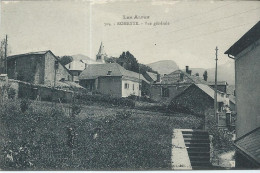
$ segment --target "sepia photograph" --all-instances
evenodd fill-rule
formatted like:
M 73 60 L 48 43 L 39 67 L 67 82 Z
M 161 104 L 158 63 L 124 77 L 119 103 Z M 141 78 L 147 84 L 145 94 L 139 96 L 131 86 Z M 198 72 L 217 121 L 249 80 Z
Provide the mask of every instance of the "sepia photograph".
M 260 170 L 260 1 L 212 1 L 137 0 L 42 0 L 38 1 L 26 0 L 0 0 L 0 171 L 154 171 L 233 170 Z

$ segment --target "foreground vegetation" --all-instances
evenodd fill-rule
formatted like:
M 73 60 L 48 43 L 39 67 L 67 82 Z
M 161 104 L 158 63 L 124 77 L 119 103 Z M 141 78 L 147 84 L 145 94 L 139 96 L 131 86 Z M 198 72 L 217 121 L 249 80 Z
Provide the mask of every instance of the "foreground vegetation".
M 76 117 L 64 115 L 63 108 L 58 105 L 43 104 L 27 104 L 26 100 L 21 105 L 20 101 L 11 100 L 7 103 L 3 103 L 0 107 L 1 147 L 0 162 L 2 170 L 107 170 L 158 169 L 170 169 L 172 129 L 177 128 L 198 128 L 201 124 L 201 119 L 195 116 L 179 113 L 170 115 L 165 113 L 144 111 L 128 108 L 123 109 L 110 107 L 110 108 L 99 106 L 81 106 L 81 112 L 75 113 Z

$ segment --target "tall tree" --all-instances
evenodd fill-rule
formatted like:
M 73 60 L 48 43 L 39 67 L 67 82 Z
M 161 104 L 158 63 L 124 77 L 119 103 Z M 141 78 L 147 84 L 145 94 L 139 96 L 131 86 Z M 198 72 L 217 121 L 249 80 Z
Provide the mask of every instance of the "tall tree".
M 120 56 L 118 60 L 119 64 L 121 65 L 128 70 L 136 72 L 139 72 L 139 67 L 138 62 L 134 56 L 128 51 L 127 52 L 123 52 Z

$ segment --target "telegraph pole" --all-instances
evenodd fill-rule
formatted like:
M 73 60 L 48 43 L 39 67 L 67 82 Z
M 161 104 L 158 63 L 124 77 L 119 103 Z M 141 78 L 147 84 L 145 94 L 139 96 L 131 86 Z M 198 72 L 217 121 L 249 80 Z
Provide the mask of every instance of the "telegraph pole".
M 5 43 L 5 72 L 7 75 L 7 47 L 8 43 L 7 42 L 8 40 L 6 39 L 8 39 L 6 34 Z
M 215 51 L 216 49 L 216 59 L 214 60 L 216 60 L 215 75 L 215 89 L 214 98 L 215 104 L 214 102 L 215 116 L 216 120 L 218 121 L 218 117 L 217 113 L 218 111 L 217 96 L 217 67 L 218 53 L 218 47 L 216 47 Z

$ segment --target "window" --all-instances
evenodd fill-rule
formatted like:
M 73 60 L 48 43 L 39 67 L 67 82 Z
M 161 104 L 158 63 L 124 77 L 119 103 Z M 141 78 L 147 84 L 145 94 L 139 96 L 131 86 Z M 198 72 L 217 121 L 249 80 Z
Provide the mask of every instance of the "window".
M 112 71 L 108 71 L 107 75 L 111 75 Z
M 133 92 L 135 90 L 134 87 L 134 83 L 133 86 Z
M 162 97 L 169 97 L 169 88 L 167 88 L 163 87 L 162 90 Z
M 55 61 L 55 69 L 58 69 L 59 65 L 59 62 L 57 61 Z
M 126 82 L 125 85 L 125 89 L 127 89 L 128 84 Z

